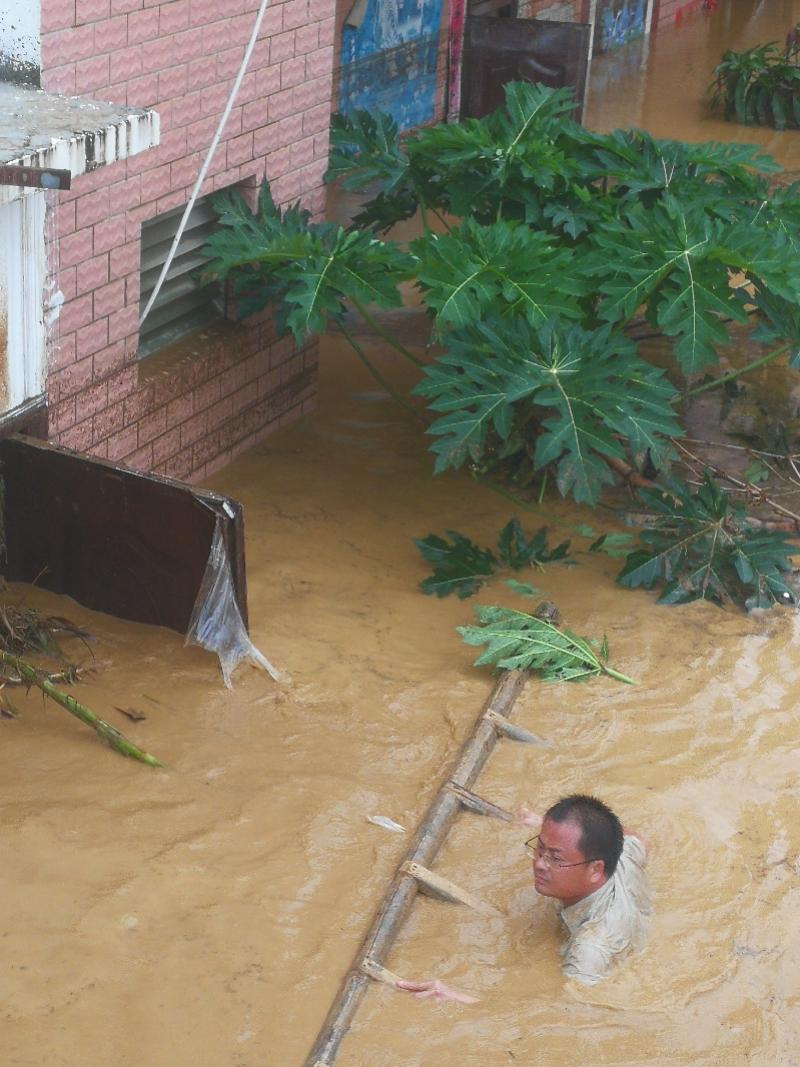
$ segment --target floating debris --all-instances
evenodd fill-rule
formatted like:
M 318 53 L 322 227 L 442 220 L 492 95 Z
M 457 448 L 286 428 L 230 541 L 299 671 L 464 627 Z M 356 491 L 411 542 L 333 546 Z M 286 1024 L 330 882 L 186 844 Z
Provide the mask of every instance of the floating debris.
M 402 833 L 406 832 L 406 828 L 401 825 L 390 818 L 382 815 L 372 815 L 366 817 L 368 822 L 394 832 Z

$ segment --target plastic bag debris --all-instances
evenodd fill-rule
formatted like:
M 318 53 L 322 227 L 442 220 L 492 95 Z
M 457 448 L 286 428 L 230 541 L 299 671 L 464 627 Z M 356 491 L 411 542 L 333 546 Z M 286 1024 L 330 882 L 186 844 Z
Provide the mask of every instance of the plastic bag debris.
M 401 825 L 390 818 L 382 815 L 366 816 L 368 822 L 394 832 L 406 832 L 406 828 Z
M 194 606 L 186 638 L 185 645 L 196 644 L 218 655 L 225 686 L 232 689 L 231 675 L 241 661 L 247 660 L 267 671 L 274 680 L 280 680 L 281 674 L 252 643 L 243 622 L 236 600 L 232 575 L 220 520 L 216 524 L 211 548 L 205 572 Z

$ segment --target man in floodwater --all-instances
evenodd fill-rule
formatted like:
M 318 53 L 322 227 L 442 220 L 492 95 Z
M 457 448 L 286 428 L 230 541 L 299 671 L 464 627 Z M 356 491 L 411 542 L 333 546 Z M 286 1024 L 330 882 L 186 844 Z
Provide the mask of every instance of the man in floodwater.
M 524 808 L 521 814 L 524 823 L 538 829 L 539 833 L 525 844 L 533 863 L 534 884 L 538 894 L 556 899 L 568 936 L 562 950 L 564 975 L 591 984 L 606 976 L 613 963 L 643 945 L 650 906 L 650 893 L 645 871 L 646 847 L 638 835 L 624 831 L 619 819 L 602 801 L 590 796 L 576 794 L 561 799 L 548 810 L 542 819 Z
M 539 832 L 524 845 L 533 862 L 534 886 L 540 895 L 554 898 L 568 934 L 562 950 L 564 975 L 591 985 L 606 976 L 615 962 L 644 945 L 647 917 L 650 911 L 650 890 L 645 872 L 646 846 L 637 834 L 624 830 L 617 816 L 601 801 L 589 795 L 576 794 L 560 799 L 542 817 L 523 807 L 519 813 L 523 824 Z M 395 986 L 420 997 L 473 1003 L 473 998 L 437 980 L 430 979 L 422 981 L 399 980 Z

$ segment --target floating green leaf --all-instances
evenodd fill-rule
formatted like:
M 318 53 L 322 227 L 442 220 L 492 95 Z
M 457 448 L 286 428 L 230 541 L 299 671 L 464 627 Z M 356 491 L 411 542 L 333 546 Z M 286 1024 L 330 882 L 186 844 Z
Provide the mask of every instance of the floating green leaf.
M 512 578 L 504 579 L 504 584 L 508 586 L 513 591 L 522 596 L 532 598 L 537 597 L 542 591 L 528 583 L 521 582 Z
M 630 546 L 632 539 L 632 535 L 627 533 L 615 532 L 610 532 L 599 536 L 589 547 L 589 552 L 600 552 L 613 558 L 618 558 L 626 556 L 630 551 Z
M 488 577 L 503 566 L 518 570 L 530 566 L 565 560 L 570 542 L 563 542 L 549 550 L 545 526 L 530 537 L 526 535 L 518 519 L 514 518 L 500 532 L 497 539 L 497 556 L 488 548 L 482 549 L 460 532 L 446 530 L 446 539 L 433 534 L 421 539 L 413 539 L 424 560 L 433 565 L 434 573 L 420 583 L 420 590 L 427 594 L 443 597 L 455 592 L 463 599 L 474 594 Z
M 563 560 L 567 557 L 570 545 L 568 541 L 562 542 L 550 551 L 547 546 L 547 530 L 544 526 L 528 539 L 517 517 L 512 519 L 499 533 L 497 543 L 498 555 L 501 562 L 515 570 L 528 566 Z
M 419 588 L 427 595 L 435 595 L 440 598 L 456 592 L 461 599 L 471 596 L 478 590 L 485 579 L 493 573 L 497 565 L 497 559 L 489 549 L 481 549 L 468 538 L 455 531 L 447 530 L 445 540 L 434 533 L 425 538 L 414 539 L 414 543 L 425 560 L 434 566 L 433 574 L 421 582 Z
M 606 674 L 622 682 L 632 684 L 632 680 L 607 665 L 586 640 L 566 630 L 560 630 L 546 621 L 529 614 L 495 606 L 475 608 L 478 625 L 457 628 L 465 643 L 475 646 L 487 646 L 475 661 L 476 666 L 491 664 L 502 669 L 539 671 L 543 681 L 575 681 L 599 674 Z

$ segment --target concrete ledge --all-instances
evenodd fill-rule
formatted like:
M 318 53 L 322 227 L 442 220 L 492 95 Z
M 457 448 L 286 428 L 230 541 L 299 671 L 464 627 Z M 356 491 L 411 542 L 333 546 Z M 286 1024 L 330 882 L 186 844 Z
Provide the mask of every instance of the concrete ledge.
M 79 97 L 65 97 L 28 86 L 6 82 L 0 84 L 0 163 L 34 167 L 68 169 L 75 177 L 97 168 L 140 153 L 158 145 L 160 137 L 160 121 L 157 111 L 99 102 Z M 0 185 L 0 205 L 29 194 L 32 190 Z

